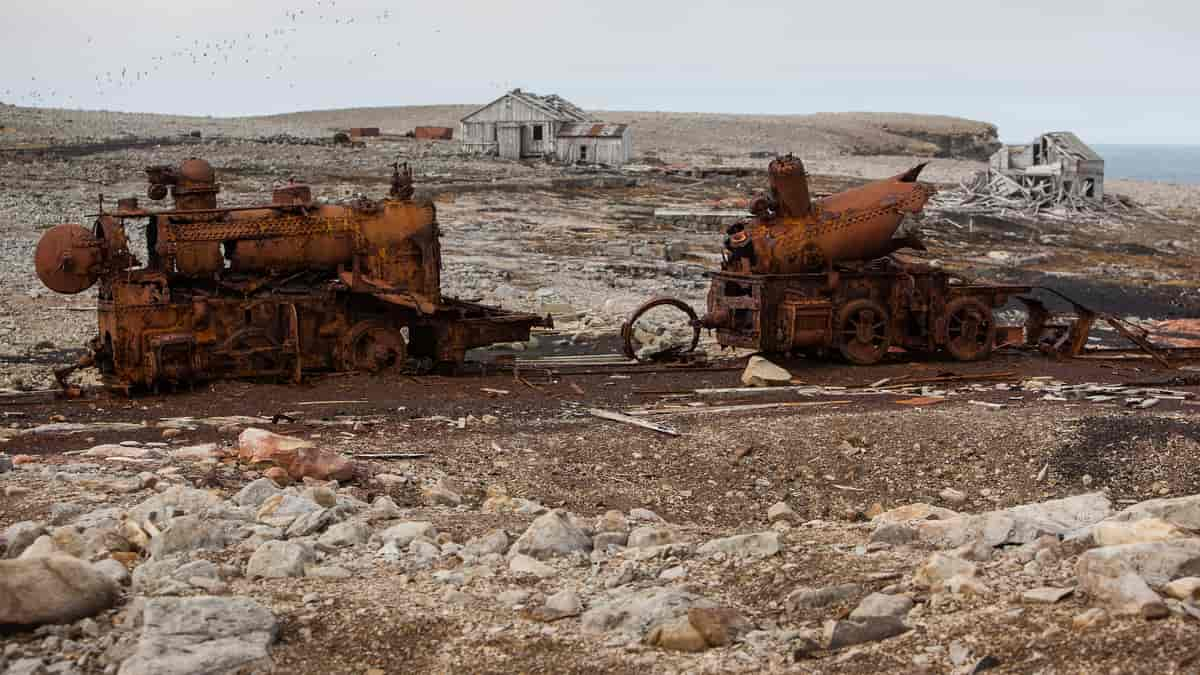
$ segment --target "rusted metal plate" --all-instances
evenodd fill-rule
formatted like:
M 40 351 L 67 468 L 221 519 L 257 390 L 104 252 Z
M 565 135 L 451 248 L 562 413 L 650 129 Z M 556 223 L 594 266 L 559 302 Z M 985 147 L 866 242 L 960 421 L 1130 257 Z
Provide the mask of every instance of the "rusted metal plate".
M 413 201 L 412 173 L 407 166 L 394 165 L 390 197 L 379 201 L 361 200 L 349 205 L 313 205 L 309 187 L 292 182 L 275 190 L 270 204 L 256 207 L 219 208 L 216 173 L 206 161 L 192 158 L 175 167 L 148 167 L 151 199 L 173 198 L 175 208 L 163 211 L 138 210 L 135 203 L 123 202 L 120 212 L 99 214 L 93 232 L 79 225 L 58 225 L 43 236 L 34 259 L 40 279 L 53 290 L 74 294 L 98 282 L 98 333 L 82 362 L 59 373 L 61 383 L 75 367 L 97 366 L 106 382 L 120 388 L 186 384 L 198 380 L 226 377 L 277 377 L 297 380 L 306 371 L 380 370 L 384 368 L 461 362 L 468 349 L 498 342 L 527 341 L 531 327 L 547 323 L 540 317 L 442 298 L 440 287 L 441 257 L 436 213 L 432 204 Z M 125 227 L 142 225 L 147 231 L 144 265 L 129 250 Z

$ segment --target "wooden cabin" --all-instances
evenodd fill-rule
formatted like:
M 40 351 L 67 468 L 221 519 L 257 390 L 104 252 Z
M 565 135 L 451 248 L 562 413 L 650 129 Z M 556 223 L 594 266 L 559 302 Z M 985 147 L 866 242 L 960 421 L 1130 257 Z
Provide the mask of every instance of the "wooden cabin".
M 989 163 L 991 169 L 1015 181 L 1023 187 L 1028 188 L 1040 185 L 1047 185 L 1058 195 L 1102 203 L 1104 195 L 1104 159 L 1072 132 L 1049 132 L 1039 136 L 1031 144 L 1003 146 L 991 156 Z
M 556 141 L 556 153 L 559 160 L 568 163 L 592 163 L 619 166 L 630 161 L 630 141 L 628 124 L 587 123 L 564 124 L 559 130 Z
M 463 148 L 470 152 L 514 160 L 525 158 L 550 157 L 566 161 L 580 161 L 618 165 L 627 161 L 630 153 L 628 130 L 624 125 L 608 125 L 591 120 L 588 114 L 577 106 L 555 95 L 541 96 L 515 89 L 461 119 L 458 136 Z M 619 136 L 589 137 L 582 132 L 598 126 L 603 128 L 622 127 Z M 560 144 L 566 146 L 568 151 L 559 151 Z

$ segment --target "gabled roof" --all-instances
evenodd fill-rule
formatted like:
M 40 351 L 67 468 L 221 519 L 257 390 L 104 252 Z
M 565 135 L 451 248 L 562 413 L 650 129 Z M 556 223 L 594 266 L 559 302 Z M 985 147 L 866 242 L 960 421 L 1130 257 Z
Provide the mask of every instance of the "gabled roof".
M 1102 161 L 1102 158 L 1091 148 L 1087 145 L 1072 132 L 1066 131 L 1059 132 L 1049 132 L 1042 135 L 1049 139 L 1065 152 L 1083 160 L 1098 161 Z
M 617 124 L 598 122 L 586 122 L 584 123 L 572 123 L 564 124 L 559 130 L 557 137 L 582 137 L 605 138 L 618 138 L 623 136 L 627 128 L 627 124 Z
M 566 100 L 556 95 L 539 96 L 530 92 L 525 92 L 520 89 L 514 89 L 493 101 L 479 108 L 462 118 L 464 122 L 478 113 L 509 97 L 516 99 L 532 107 L 545 111 L 556 120 L 566 122 L 581 122 L 586 121 L 590 118 L 583 110 Z

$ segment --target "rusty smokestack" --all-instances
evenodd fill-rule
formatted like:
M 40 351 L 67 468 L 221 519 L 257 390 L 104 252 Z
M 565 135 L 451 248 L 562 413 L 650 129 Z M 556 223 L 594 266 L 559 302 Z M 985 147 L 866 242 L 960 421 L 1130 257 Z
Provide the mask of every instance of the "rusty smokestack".
M 804 165 L 798 157 L 789 154 L 782 157 L 778 157 L 770 162 L 768 172 L 773 197 L 776 204 L 776 216 L 783 218 L 808 216 L 812 211 L 812 204 Z

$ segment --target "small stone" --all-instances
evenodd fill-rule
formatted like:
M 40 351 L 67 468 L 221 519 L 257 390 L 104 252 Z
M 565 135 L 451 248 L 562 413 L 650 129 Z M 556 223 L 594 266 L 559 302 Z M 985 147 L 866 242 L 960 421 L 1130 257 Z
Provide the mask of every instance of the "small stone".
M 575 591 L 568 588 L 549 596 L 539 614 L 540 619 L 550 621 L 581 615 L 583 609 L 582 602 Z
M 451 570 L 440 570 L 433 573 L 434 580 L 440 583 L 457 587 L 463 585 L 466 581 L 465 576 L 461 571 Z
M 52 556 L 0 561 L 0 624 L 35 625 L 50 623 L 67 623 L 96 614 L 113 606 L 120 595 L 120 589 L 116 583 L 86 562 L 68 556 Z
M 368 525 L 359 521 L 348 521 L 332 525 L 326 532 L 319 537 L 318 542 L 323 545 L 339 548 L 354 546 L 366 543 L 371 535 L 371 530 Z
M 687 577 L 687 569 L 681 565 L 677 565 L 663 570 L 658 576 L 658 579 L 662 581 L 676 581 Z
M 719 647 L 728 645 L 753 629 L 753 625 L 740 613 L 734 609 L 726 607 L 709 608 L 705 607 L 693 607 L 688 610 L 687 617 L 689 622 L 704 639 L 707 645 L 711 647 Z
M 119 561 L 112 558 L 107 558 L 92 564 L 93 568 L 119 585 L 127 585 L 130 581 L 130 574 L 127 567 Z
M 304 576 L 306 563 L 313 561 L 313 552 L 306 546 L 295 542 L 279 541 L 267 541 L 262 544 L 251 557 L 246 567 L 246 577 L 280 578 Z
M 902 634 L 910 629 L 899 618 L 893 617 L 869 617 L 861 620 L 850 620 L 828 621 L 825 626 L 825 644 L 827 649 L 834 650 L 862 643 L 882 640 Z
M 120 665 L 120 675 L 181 675 L 185 673 L 202 673 L 260 672 L 267 670 L 270 665 L 269 645 L 274 642 L 279 630 L 278 622 L 270 610 L 248 598 L 223 598 L 208 596 L 181 598 L 153 598 L 146 601 L 142 616 L 142 627 L 135 652 Z
M 396 524 L 379 533 L 378 537 L 385 545 L 389 543 L 393 544 L 398 548 L 405 548 L 413 541 L 419 538 L 436 539 L 439 533 L 432 523 L 424 521 L 410 521 Z M 376 499 L 376 505 L 381 500 Z M 376 508 L 373 504 L 372 509 Z
M 593 537 L 593 547 L 594 551 L 604 552 L 611 546 L 622 548 L 627 545 L 629 535 L 624 532 L 600 532 Z
M 772 531 L 741 535 L 712 540 L 700 546 L 696 551 L 701 555 L 712 555 L 720 552 L 734 557 L 765 558 L 778 554 L 781 548 L 778 533 Z
M 389 520 L 397 520 L 403 517 L 404 513 L 389 496 L 380 496 L 375 499 L 365 514 L 368 521 L 375 522 Z
M 761 356 L 755 355 L 750 358 L 740 380 L 744 385 L 751 387 L 764 387 L 790 384 L 792 379 L 792 373 Z
M 628 513 L 629 520 L 649 522 L 664 522 L 663 518 L 653 511 L 643 508 L 632 508 Z
M 516 576 L 531 575 L 541 579 L 545 579 L 555 576 L 557 573 L 554 568 L 531 557 L 523 554 L 517 554 L 510 559 L 509 564 L 509 571 Z
M 608 533 L 612 532 L 623 533 L 627 532 L 629 528 L 628 520 L 622 512 L 615 510 L 609 510 L 601 516 L 597 518 L 593 528 L 596 533 Z
M 627 546 L 631 548 L 647 548 L 665 545 L 671 543 L 675 540 L 673 532 L 665 527 L 647 526 L 640 526 L 632 530 L 627 537 Z
M 1169 597 L 1181 600 L 1195 600 L 1200 599 L 1200 577 L 1185 577 L 1176 579 L 1165 585 L 1163 590 Z
M 944 501 L 950 504 L 957 505 L 964 504 L 967 500 L 967 495 L 962 491 L 952 488 L 947 487 L 939 492 L 939 497 Z
M 1188 535 L 1176 525 L 1159 518 L 1150 517 L 1132 521 L 1123 521 L 1107 520 L 1096 524 L 1092 529 L 1092 539 L 1100 547 L 1128 544 L 1137 544 L 1178 539 Z
M 926 561 L 914 574 L 914 583 L 921 587 L 937 592 L 944 590 L 949 580 L 956 577 L 968 578 L 976 575 L 977 571 L 976 566 L 971 562 L 952 556 L 940 553 L 934 553 Z
M 513 544 L 508 555 L 522 554 L 541 559 L 577 552 L 588 553 L 592 547 L 591 538 L 578 527 L 567 512 L 560 510 L 553 510 L 535 519 L 526 530 Z
M 909 596 L 896 594 L 892 595 L 881 593 L 872 593 L 862 600 L 849 616 L 850 619 L 858 620 L 875 616 L 884 616 L 902 619 L 911 611 L 914 605 L 913 601 Z
M 431 486 L 427 486 L 422 489 L 422 496 L 425 503 L 429 505 L 456 506 L 462 504 L 463 498 L 456 490 L 452 489 L 452 485 L 444 479 L 436 484 Z
M 767 513 L 768 521 L 773 523 L 779 521 L 795 522 L 798 518 L 794 510 L 784 502 L 778 502 L 770 507 Z
M 181 429 L 175 428 L 168 428 L 163 430 L 161 434 L 162 438 L 167 439 L 175 438 L 179 436 L 183 433 Z
M 453 587 L 448 589 L 443 596 L 443 600 L 446 604 L 453 605 L 465 605 L 470 603 L 472 599 L 472 596 Z
M 492 554 L 501 555 L 507 552 L 509 545 L 509 537 L 506 531 L 502 529 L 493 529 L 481 536 L 469 540 L 463 548 L 464 552 L 470 555 L 480 557 Z
M 863 589 L 857 584 L 851 583 L 815 589 L 800 589 L 791 593 L 784 602 L 784 607 L 791 611 L 795 611 L 799 609 L 815 609 L 845 602 L 860 593 Z
M 1109 615 L 1103 608 L 1091 608 L 1073 617 L 1072 623 L 1074 627 L 1079 630 L 1086 630 L 1107 625 L 1109 621 Z
M 524 589 L 511 589 L 502 592 L 497 595 L 497 602 L 503 606 L 510 607 L 524 603 L 531 597 L 532 593 Z
M 698 652 L 706 650 L 709 646 L 703 635 L 692 625 L 686 615 L 654 625 L 647 634 L 644 640 L 646 644 L 664 649 L 686 652 Z
M 389 473 L 382 473 L 375 475 L 374 480 L 384 487 L 387 488 L 393 488 L 405 485 L 407 483 L 407 479 L 403 476 Z

